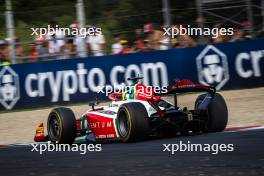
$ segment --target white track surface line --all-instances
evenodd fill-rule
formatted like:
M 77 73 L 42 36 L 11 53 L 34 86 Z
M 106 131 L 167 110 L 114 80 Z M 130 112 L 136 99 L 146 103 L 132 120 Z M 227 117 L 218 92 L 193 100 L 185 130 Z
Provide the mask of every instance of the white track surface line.
M 240 130 L 238 127 L 238 129 L 223 131 L 226 132 L 228 133 L 229 132 L 233 132 L 248 131 L 261 129 L 264 129 L 264 126 L 258 126 L 256 127 L 247 127 L 249 128 L 245 127 L 241 127 Z

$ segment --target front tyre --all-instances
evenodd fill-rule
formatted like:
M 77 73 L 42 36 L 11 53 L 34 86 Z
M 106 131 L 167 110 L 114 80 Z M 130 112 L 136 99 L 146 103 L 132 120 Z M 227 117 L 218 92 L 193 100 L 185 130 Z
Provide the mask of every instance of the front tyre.
M 141 103 L 136 102 L 132 102 L 130 103 L 126 103 L 120 106 L 117 116 L 117 130 L 121 140 L 124 142 L 126 142 L 139 141 L 147 138 L 149 134 L 149 127 L 148 114 L 145 108 Z
M 48 135 L 50 140 L 54 143 L 71 144 L 73 143 L 76 136 L 76 121 L 75 116 L 71 109 L 63 107 L 58 107 L 60 108 L 56 108 L 51 111 L 48 117 L 47 126 Z

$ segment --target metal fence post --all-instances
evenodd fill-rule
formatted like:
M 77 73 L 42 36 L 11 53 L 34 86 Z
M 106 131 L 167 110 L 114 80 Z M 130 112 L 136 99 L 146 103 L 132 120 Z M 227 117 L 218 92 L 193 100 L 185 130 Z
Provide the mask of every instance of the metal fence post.
M 198 26 L 203 32 L 204 26 L 204 20 L 202 7 L 203 3 L 202 0 L 196 0 L 197 16 L 197 20 Z M 199 42 L 203 44 L 205 41 L 203 34 L 202 36 L 201 34 L 198 38 Z
M 5 1 L 6 5 L 6 25 L 8 37 L 9 41 L 8 39 L 9 54 L 9 58 L 12 62 L 14 64 L 16 63 L 15 54 L 15 37 L 13 17 L 12 9 L 11 0 L 7 0 Z
M 262 21 L 262 31 L 264 31 L 264 0 L 262 0 L 261 3 L 261 7 Z
M 171 18 L 170 7 L 169 0 L 162 0 L 163 7 L 162 9 L 163 15 L 164 25 L 167 27 L 171 26 Z M 169 37 L 169 42 L 168 47 L 171 48 L 171 40 Z
M 247 16 L 248 20 L 251 24 L 249 28 L 250 35 L 254 38 L 254 26 L 253 28 L 254 24 L 253 17 L 252 7 L 251 0 L 246 0 L 247 8 Z
M 85 28 L 85 14 L 83 0 L 77 0 L 76 11 L 77 9 L 77 20 L 79 24 L 80 28 L 81 30 L 81 28 Z M 79 54 L 80 57 L 86 57 L 87 55 L 87 50 L 85 38 L 80 38 L 80 36 L 76 36 L 79 37 L 80 41 L 81 42 L 77 43 L 77 49 L 80 53 Z
M 163 13 L 164 25 L 166 26 L 170 26 L 171 24 L 171 16 L 170 9 L 170 5 L 168 1 L 169 0 L 163 0 L 163 11 L 162 9 Z

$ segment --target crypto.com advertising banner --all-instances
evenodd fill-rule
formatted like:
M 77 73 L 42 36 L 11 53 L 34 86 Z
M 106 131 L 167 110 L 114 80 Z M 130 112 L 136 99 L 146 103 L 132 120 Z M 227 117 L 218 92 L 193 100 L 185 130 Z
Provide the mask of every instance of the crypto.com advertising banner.
M 126 78 L 138 75 L 144 76 L 143 83 L 147 85 L 158 86 L 166 86 L 176 78 L 183 79 L 189 79 L 195 82 L 212 85 L 218 89 L 250 88 L 264 86 L 264 39 L 257 40 L 225 43 L 216 45 L 208 45 L 191 48 L 181 49 L 173 49 L 165 51 L 158 51 L 146 52 L 123 55 L 116 55 L 75 59 L 48 61 L 33 63 L 17 64 L 0 68 L 0 109 L 8 109 L 29 108 L 70 103 L 87 102 L 95 98 L 98 91 L 98 87 L 103 87 L 107 85 L 119 85 L 123 83 L 129 84 Z M 100 94 L 99 99 L 107 98 L 102 94 Z

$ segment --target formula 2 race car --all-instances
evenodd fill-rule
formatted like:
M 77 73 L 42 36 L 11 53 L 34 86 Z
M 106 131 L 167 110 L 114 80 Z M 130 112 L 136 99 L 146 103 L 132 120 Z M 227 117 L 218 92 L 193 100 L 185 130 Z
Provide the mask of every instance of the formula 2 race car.
M 156 93 L 145 86 L 139 83 L 142 76 L 128 79 L 133 82 L 130 86 L 133 91 L 129 92 L 113 93 L 108 96 L 111 102 L 108 106 L 97 107 L 97 101 L 89 104 L 92 108 L 86 112 L 79 118 L 76 119 L 72 110 L 64 107 L 59 107 L 52 110 L 49 115 L 47 121 L 47 136 L 44 135 L 44 130 L 43 123 L 37 128 L 34 140 L 38 142 L 48 140 L 54 142 L 72 144 L 77 137 L 85 136 L 89 139 L 96 141 L 105 140 L 119 140 L 127 142 L 143 140 L 151 136 L 166 137 L 176 136 L 178 134 L 209 132 L 219 132 L 225 129 L 228 119 L 228 110 L 224 99 L 221 95 L 217 93 L 214 87 L 207 86 L 193 83 L 189 80 L 179 80 L 168 86 L 166 93 Z M 186 107 L 180 108 L 177 104 L 177 95 L 181 93 L 186 93 L 189 92 L 207 92 L 198 96 L 194 104 L 194 109 L 189 111 Z M 164 95 L 174 95 L 174 104 L 166 101 L 160 97 Z

